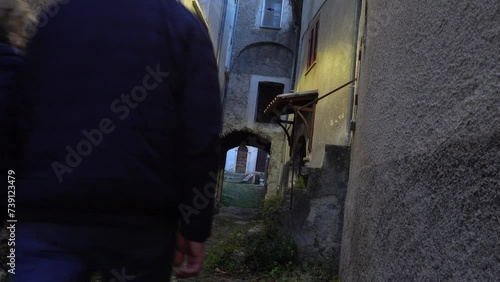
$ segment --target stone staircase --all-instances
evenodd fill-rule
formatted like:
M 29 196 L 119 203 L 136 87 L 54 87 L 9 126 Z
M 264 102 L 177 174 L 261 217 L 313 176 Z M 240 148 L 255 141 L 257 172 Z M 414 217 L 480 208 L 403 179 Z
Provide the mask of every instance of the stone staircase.
M 241 183 L 245 177 L 246 175 L 245 173 L 241 173 L 231 172 L 226 171 L 224 174 L 224 181 L 229 182 L 237 183 Z

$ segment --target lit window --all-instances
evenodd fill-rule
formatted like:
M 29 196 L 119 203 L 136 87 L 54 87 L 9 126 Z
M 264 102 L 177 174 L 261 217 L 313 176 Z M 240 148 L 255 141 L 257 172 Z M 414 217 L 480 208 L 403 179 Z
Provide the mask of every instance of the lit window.
M 310 32 L 309 41 L 308 59 L 307 62 L 307 69 L 311 68 L 316 61 L 317 57 L 317 50 L 318 36 L 319 22 L 319 18 L 314 24 Z
M 261 26 L 264 27 L 276 28 L 280 28 L 281 26 L 282 3 L 282 0 L 265 0 L 264 3 L 264 8 L 262 22 Z
M 267 123 L 271 123 L 274 117 L 264 114 L 265 109 L 278 94 L 283 94 L 284 88 L 284 84 L 272 82 L 259 82 L 258 89 L 258 96 L 256 113 L 255 120 L 256 122 Z

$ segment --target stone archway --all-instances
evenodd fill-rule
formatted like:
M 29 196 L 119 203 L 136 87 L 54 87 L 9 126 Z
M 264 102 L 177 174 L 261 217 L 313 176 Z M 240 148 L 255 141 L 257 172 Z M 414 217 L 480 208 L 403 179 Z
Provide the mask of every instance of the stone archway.
M 257 155 L 265 155 L 264 161 L 266 162 L 264 171 L 259 171 L 259 177 L 264 178 L 264 189 L 267 191 L 268 168 L 267 163 L 271 154 L 271 143 L 270 138 L 265 137 L 250 130 L 242 130 L 237 130 L 229 132 L 222 137 L 221 144 L 221 152 L 227 153 L 229 150 L 234 151 L 237 147 L 236 160 L 236 166 L 235 173 L 246 173 L 248 146 L 257 148 Z M 224 173 L 224 169 L 226 166 L 226 158 L 222 157 L 219 171 L 221 176 L 218 182 L 218 199 L 219 201 L 223 191 Z
M 271 142 L 270 138 L 268 138 L 260 134 L 258 134 L 250 130 L 244 130 L 236 130 L 226 133 L 222 138 L 221 145 L 222 143 L 222 151 L 226 151 L 232 148 L 237 147 L 244 145 L 252 146 L 262 150 L 271 155 Z

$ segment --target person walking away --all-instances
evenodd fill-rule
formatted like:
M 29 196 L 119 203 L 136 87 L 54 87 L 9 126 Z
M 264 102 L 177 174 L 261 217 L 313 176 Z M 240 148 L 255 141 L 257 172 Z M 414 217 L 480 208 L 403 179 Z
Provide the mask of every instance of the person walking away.
M 175 253 L 176 265 L 183 265 L 175 272 L 180 278 L 199 274 L 203 263 L 204 243 L 210 235 L 213 213 L 214 183 L 218 165 L 221 106 L 216 63 L 212 45 L 206 27 L 175 0 L 125 0 L 119 1 L 87 0 L 55 1 L 57 12 L 40 28 L 30 44 L 19 76 L 17 118 L 19 149 L 16 158 L 16 273 L 13 277 L 15 282 L 63 282 L 88 281 L 90 273 L 99 269 L 105 281 L 169 281 Z
M 14 136 L 15 122 L 14 99 L 13 88 L 18 70 L 22 63 L 25 48 L 28 41 L 28 28 L 35 24 L 36 19 L 30 6 L 23 0 L 0 0 L 0 170 L 7 179 L 7 171 L 12 168 L 13 164 Z M 5 261 L 9 251 L 8 240 L 5 218 L 7 214 L 8 202 L 8 181 L 2 183 L 2 192 L 0 198 L 0 226 L 2 230 L 1 234 L 0 253 L 2 254 L 1 267 L 6 270 L 7 268 Z

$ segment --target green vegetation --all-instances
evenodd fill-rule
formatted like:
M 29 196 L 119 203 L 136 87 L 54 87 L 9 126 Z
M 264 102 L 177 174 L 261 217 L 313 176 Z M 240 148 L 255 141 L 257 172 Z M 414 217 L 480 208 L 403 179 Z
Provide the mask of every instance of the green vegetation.
M 225 206 L 248 208 L 260 208 L 257 219 L 246 224 L 236 224 L 232 219 L 215 217 L 214 222 L 214 235 L 207 244 L 208 253 L 205 260 L 203 272 L 210 277 L 207 281 L 217 281 L 212 279 L 220 279 L 220 281 L 229 281 L 233 278 L 244 279 L 251 281 L 308 281 L 341 282 L 333 273 L 333 260 L 319 264 L 304 263 L 299 264 L 296 259 L 296 251 L 293 239 L 289 236 L 285 235 L 276 228 L 276 223 L 281 220 L 284 212 L 283 206 L 284 196 L 275 196 L 264 200 L 265 194 L 261 187 L 249 184 L 225 183 L 222 200 Z M 97 273 L 92 277 L 91 282 L 103 282 L 102 278 Z
M 232 274 L 236 273 L 240 273 L 245 270 L 243 265 L 234 257 L 239 255 L 245 248 L 245 234 L 248 230 L 248 226 L 242 226 L 239 228 L 233 228 L 230 233 L 213 239 L 210 251 L 205 260 L 204 267 L 204 271 L 213 272 L 224 272 Z M 219 221 L 215 224 L 224 224 L 223 222 Z
M 228 220 L 216 219 L 215 224 L 219 230 L 216 236 L 212 237 L 212 243 L 204 265 L 204 272 L 226 278 L 236 277 L 253 281 L 309 281 L 340 282 L 339 278 L 335 276 L 333 259 L 319 264 L 305 263 L 299 264 L 296 258 L 295 244 L 291 237 L 283 234 L 276 228 L 276 223 L 283 219 L 283 196 L 275 196 L 265 200 L 264 204 L 258 215 L 259 221 L 244 225 L 237 225 Z
M 256 243 L 250 246 L 256 265 L 256 270 L 263 274 L 264 278 L 275 279 L 282 277 L 293 269 L 297 262 L 295 254 L 296 254 L 294 241 L 290 236 L 284 235 L 275 227 L 275 223 L 281 220 L 283 209 L 282 207 L 284 198 L 283 195 L 277 195 L 267 199 L 258 216 L 263 220 L 263 226 L 264 232 L 257 238 Z
M 307 276 L 312 278 L 314 277 L 313 281 L 320 281 L 337 282 L 341 282 L 340 277 L 336 273 L 335 268 L 335 259 L 330 259 L 332 260 L 325 261 L 321 263 L 304 262 L 301 267 L 302 269 L 302 273 L 307 273 Z
M 292 270 L 296 262 L 295 257 L 295 245 L 293 239 L 288 236 L 280 234 L 275 228 L 268 226 L 264 226 L 263 232 L 257 236 L 253 241 L 247 242 L 248 258 L 247 265 L 253 270 L 263 274 L 264 277 L 271 278 L 281 277 L 284 273 Z
M 281 218 L 283 210 L 282 211 L 282 206 L 284 198 L 284 196 L 280 195 L 276 195 L 265 200 L 264 206 L 263 207 L 260 211 L 259 213 L 259 217 L 268 225 L 273 225 L 275 221 L 279 220 Z
M 306 179 L 302 176 L 300 176 L 296 179 L 294 187 L 298 189 L 305 189 L 306 187 Z
M 218 272 L 241 276 L 249 275 L 260 279 L 276 281 L 286 273 L 290 272 L 296 264 L 295 255 L 295 246 L 293 240 L 288 236 L 282 234 L 274 227 L 273 222 L 281 213 L 281 204 L 284 198 L 279 196 L 267 199 L 260 213 L 262 221 L 258 223 L 236 227 L 232 231 L 213 239 L 213 245 L 205 261 L 205 271 L 212 272 Z
M 244 184 L 228 182 L 224 182 L 222 194 L 221 201 L 224 206 L 231 206 L 249 208 L 262 208 L 264 202 L 265 192 L 263 187 L 257 185 L 249 184 Z

